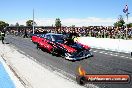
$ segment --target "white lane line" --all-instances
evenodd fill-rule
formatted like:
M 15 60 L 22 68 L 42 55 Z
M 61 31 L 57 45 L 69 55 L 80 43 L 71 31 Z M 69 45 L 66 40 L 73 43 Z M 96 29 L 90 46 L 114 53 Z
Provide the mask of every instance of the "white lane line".
M 112 52 L 107 52 L 110 53 L 114 53 Z
M 124 56 L 119 56 L 122 57 L 126 57 Z
M 128 58 L 132 59 L 131 57 L 120 56 L 120 53 L 108 52 L 104 51 L 100 51 L 100 52 L 97 50 L 96 50 L 92 52 L 97 52 L 103 54 L 105 54 L 113 56 L 119 56 L 125 58 L 123 57 Z
M 122 54 L 118 53 L 111 52 L 101 51 L 96 50 L 92 52 L 97 52 L 102 54 L 111 55 L 112 56 L 121 57 L 125 59 L 126 58 L 128 59 L 132 59 L 132 57 L 120 56 Z
M 124 58 L 128 58 L 130 57 L 126 57 Z
M 98 52 L 96 50 L 92 52 Z
M 104 53 L 106 51 L 101 51 L 98 53 Z
M 114 53 L 118 55 L 121 53 Z
M 132 59 L 131 57 L 128 59 Z
M 115 55 L 111 54 L 109 55 L 113 56 Z
M 109 53 L 105 53 L 103 54 L 107 54 Z
M 115 54 L 114 54 L 113 56 L 119 56 Z

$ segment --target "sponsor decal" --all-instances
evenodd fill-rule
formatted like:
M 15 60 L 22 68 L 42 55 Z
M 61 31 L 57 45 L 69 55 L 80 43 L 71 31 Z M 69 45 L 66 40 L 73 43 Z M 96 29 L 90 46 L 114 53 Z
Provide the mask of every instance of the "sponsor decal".
M 130 81 L 130 75 L 126 74 L 86 74 L 86 71 L 80 66 L 79 65 L 78 71 L 78 75 L 76 76 L 76 80 L 78 84 L 83 85 L 85 85 L 87 83 L 129 83 Z

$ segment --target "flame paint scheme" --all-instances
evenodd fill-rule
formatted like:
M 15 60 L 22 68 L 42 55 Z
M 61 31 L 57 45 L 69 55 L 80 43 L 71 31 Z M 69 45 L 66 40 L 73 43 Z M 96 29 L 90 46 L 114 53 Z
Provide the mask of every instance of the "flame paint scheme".
M 66 39 L 69 38 L 65 35 L 61 34 L 50 33 L 46 33 L 48 34 L 39 34 L 33 35 L 31 39 L 32 39 L 32 42 L 37 43 L 37 47 L 42 49 L 45 50 L 46 50 L 50 53 L 54 55 L 56 55 L 64 57 L 66 59 L 73 61 L 80 60 L 84 58 L 91 57 L 94 55 L 90 52 L 90 47 L 71 40 L 70 41 Z

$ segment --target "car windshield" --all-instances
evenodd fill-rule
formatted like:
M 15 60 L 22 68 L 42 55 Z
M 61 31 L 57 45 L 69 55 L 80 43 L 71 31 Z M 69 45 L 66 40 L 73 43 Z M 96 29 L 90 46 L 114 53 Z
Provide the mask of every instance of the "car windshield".
M 41 34 L 40 37 L 43 38 L 45 37 L 45 34 Z
M 55 41 L 56 42 L 63 43 L 64 41 L 64 36 L 62 35 L 52 35 Z

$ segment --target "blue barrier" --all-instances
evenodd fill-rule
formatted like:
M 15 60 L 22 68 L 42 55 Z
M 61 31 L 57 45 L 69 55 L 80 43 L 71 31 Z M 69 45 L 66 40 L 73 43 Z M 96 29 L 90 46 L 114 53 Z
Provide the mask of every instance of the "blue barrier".
M 15 88 L 15 86 L 13 82 L 10 78 L 8 73 L 6 71 L 2 63 L 0 61 L 0 88 Z

